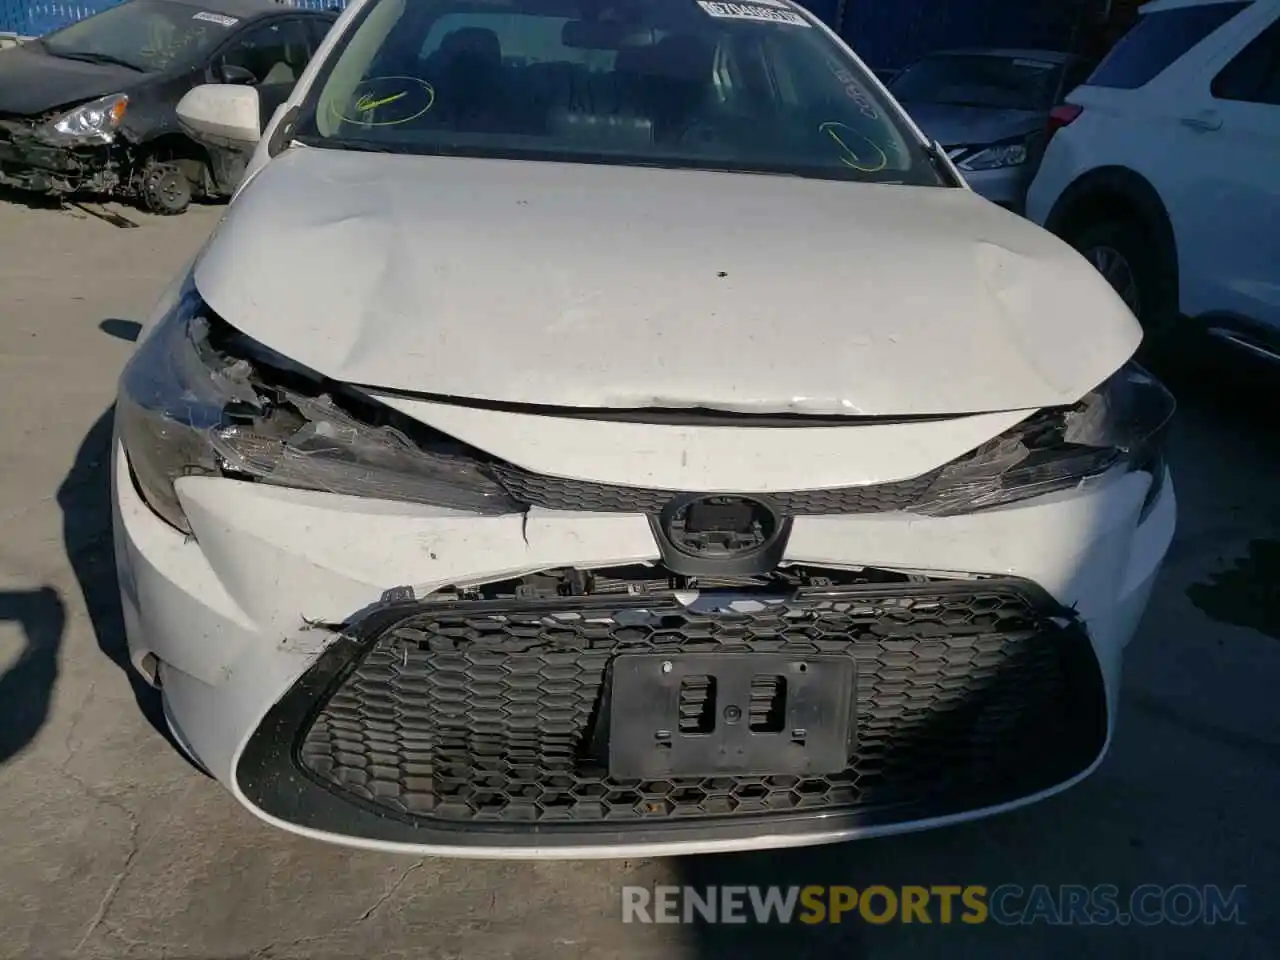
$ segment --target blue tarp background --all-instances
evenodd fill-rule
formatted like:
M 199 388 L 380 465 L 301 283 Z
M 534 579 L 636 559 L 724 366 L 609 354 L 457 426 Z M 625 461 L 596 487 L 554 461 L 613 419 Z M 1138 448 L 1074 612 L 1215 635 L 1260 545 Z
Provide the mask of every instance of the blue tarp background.
M 50 32 L 77 20 L 89 16 L 115 5 L 121 0 L 84 0 L 72 3 L 42 2 L 27 0 L 0 0 L 0 32 L 13 32 L 22 35 L 38 36 Z M 345 6 L 345 0 L 297 0 L 288 5 L 323 9 L 332 6 Z
M 840 31 L 869 66 L 877 68 L 897 68 L 920 54 L 943 47 L 972 46 L 1017 46 L 1067 49 L 1081 0 L 845 0 Z M 0 0 L 0 30 L 38 36 L 113 5 L 120 0 L 83 0 L 73 3 L 42 2 L 30 0 Z M 812 0 L 806 6 L 834 26 L 840 7 L 840 0 Z M 293 5 L 318 7 L 345 6 L 345 0 L 295 0 Z

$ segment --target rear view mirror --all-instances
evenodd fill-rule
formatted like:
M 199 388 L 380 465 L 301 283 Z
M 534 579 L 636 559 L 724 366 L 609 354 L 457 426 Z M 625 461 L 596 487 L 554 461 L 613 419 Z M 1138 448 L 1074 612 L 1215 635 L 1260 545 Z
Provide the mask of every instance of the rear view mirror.
M 562 30 L 562 44 L 572 49 L 616 51 L 628 48 L 652 46 L 656 41 L 655 31 L 650 28 L 641 28 L 616 22 L 578 20 L 566 22 Z
M 261 136 L 261 107 L 257 91 L 251 87 L 227 84 L 205 84 L 192 89 L 178 102 L 177 113 L 180 125 L 195 140 L 216 146 L 229 147 L 242 147 L 256 144 Z

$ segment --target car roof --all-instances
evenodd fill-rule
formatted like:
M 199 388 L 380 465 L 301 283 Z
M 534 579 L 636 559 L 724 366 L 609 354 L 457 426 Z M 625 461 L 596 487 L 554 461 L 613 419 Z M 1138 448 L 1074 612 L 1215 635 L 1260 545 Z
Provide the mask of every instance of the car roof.
M 250 19 L 269 14 L 285 12 L 303 14 L 312 14 L 320 12 L 313 9 L 296 8 L 279 0 L 167 0 L 167 2 L 183 5 L 198 11 L 202 11 L 245 19 Z
M 975 55 L 992 56 L 1010 59 L 1026 59 L 1037 60 L 1054 63 L 1064 63 L 1074 58 L 1073 54 L 1061 51 L 1024 48 L 975 48 L 941 49 L 925 55 L 925 57 L 945 55 Z

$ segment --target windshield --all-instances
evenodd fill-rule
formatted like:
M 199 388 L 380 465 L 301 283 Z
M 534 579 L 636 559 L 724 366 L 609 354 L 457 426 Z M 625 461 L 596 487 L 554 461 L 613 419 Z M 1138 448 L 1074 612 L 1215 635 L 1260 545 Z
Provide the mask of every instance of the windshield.
M 203 11 L 197 7 L 157 0 L 132 0 L 47 35 L 41 42 L 49 52 L 60 57 L 118 64 L 145 72 L 156 72 L 195 61 L 209 52 L 226 37 L 236 18 Z
M 926 57 L 902 72 L 891 85 L 892 92 L 902 102 L 929 103 L 1017 110 L 1047 110 L 1052 106 L 1062 68 L 1061 64 L 1054 61 L 989 54 L 941 54 Z
M 670 0 L 371 0 L 326 63 L 299 120 L 297 139 L 314 146 L 416 153 L 723 169 L 842 179 L 936 185 L 942 183 L 922 146 L 886 99 L 878 95 L 864 71 L 788 0 L 754 0 L 750 3 Z

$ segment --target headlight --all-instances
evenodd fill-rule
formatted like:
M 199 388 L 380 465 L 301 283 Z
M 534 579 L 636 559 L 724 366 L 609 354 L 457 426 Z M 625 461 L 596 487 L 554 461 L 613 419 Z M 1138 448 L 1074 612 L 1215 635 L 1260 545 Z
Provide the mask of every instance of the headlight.
M 957 515 L 1093 483 L 1115 474 L 1139 470 L 1150 472 L 1153 478 L 1143 510 L 1144 514 L 1157 497 L 1164 480 L 1163 440 L 1176 406 L 1173 398 L 1159 381 L 1132 362 L 1072 407 L 1043 410 L 1004 434 L 943 468 L 923 498 L 911 507 L 912 512 L 935 516 Z
M 523 512 L 460 445 L 446 437 L 418 443 L 392 425 L 374 426 L 346 412 L 339 401 L 321 391 L 322 379 L 242 339 L 234 357 L 222 351 L 202 301 L 189 281 L 176 306 L 148 333 L 122 374 L 117 409 L 117 430 L 141 495 L 156 513 L 183 532 L 191 532 L 173 483 L 184 476 L 236 476 L 289 487 L 427 504 L 487 515 Z M 263 358 L 290 387 L 268 386 L 259 379 L 254 361 L 245 358 L 247 353 Z
M 129 97 L 124 94 L 113 94 L 82 105 L 47 122 L 38 129 L 37 136 L 46 142 L 63 145 L 111 143 L 125 114 Z
M 981 148 L 958 161 L 957 165 L 963 170 L 973 172 L 1021 165 L 1026 162 L 1028 155 L 1028 147 L 1025 141 L 996 144 Z

